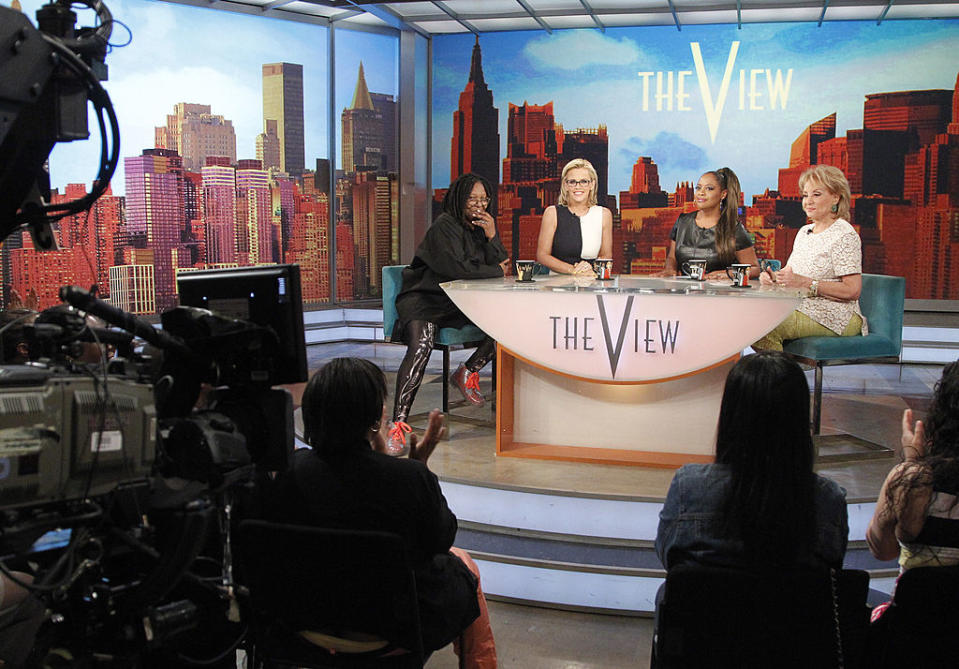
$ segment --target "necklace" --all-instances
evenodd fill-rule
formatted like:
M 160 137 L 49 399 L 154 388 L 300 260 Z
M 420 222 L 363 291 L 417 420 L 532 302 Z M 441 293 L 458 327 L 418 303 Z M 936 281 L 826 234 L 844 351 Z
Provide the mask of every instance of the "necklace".
M 571 207 L 567 206 L 567 208 L 570 212 L 572 214 L 580 218 L 586 215 L 589 211 L 590 207 L 588 205 L 580 214 Z

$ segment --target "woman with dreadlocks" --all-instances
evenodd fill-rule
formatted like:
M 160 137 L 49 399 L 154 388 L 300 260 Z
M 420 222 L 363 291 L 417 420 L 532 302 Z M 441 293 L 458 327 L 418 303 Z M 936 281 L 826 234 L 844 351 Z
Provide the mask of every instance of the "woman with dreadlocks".
M 457 178 L 449 187 L 443 201 L 442 212 L 429 228 L 412 261 L 402 274 L 402 288 L 396 299 L 398 318 L 392 337 L 393 342 L 407 343 L 407 352 L 398 370 L 391 426 L 387 448 L 390 454 L 399 456 L 407 452 L 405 434 L 411 430 L 406 420 L 424 374 L 438 329 L 446 327 L 460 328 L 470 323 L 469 319 L 456 307 L 439 285 L 445 281 L 501 277 L 509 273 L 509 257 L 496 231 L 494 189 L 486 179 L 473 173 L 466 173 Z M 479 390 L 478 373 L 492 358 L 495 352 L 495 342 L 487 336 L 469 358 L 452 373 L 450 380 L 470 403 L 479 406 L 485 402 Z

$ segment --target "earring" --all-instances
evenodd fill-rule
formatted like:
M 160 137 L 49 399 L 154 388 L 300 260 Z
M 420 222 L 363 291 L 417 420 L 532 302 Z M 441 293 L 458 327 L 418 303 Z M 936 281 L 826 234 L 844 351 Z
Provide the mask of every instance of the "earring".
M 381 427 L 381 423 L 382 422 L 378 421 L 376 423 L 371 426 L 371 429 L 370 427 L 371 432 L 376 433 L 380 431 Z
M 832 213 L 838 213 L 839 209 L 838 207 L 838 203 L 832 205 L 831 210 Z

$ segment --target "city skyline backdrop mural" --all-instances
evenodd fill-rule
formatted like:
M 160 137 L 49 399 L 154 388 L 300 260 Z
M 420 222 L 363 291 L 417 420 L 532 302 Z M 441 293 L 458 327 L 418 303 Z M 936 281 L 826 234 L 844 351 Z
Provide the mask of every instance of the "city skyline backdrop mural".
M 117 0 L 108 4 L 116 20 L 111 42 L 121 46 L 132 32 L 132 42 L 108 53 L 109 80 L 105 82 L 121 125 L 121 160 L 108 192 L 88 213 L 63 219 L 54 229 L 61 251 L 35 252 L 28 234 L 14 234 L 4 241 L 1 258 L 5 301 L 13 288 L 22 294 L 32 288 L 38 292 L 42 308 L 56 303 L 59 284 L 96 285 L 101 296 L 134 313 L 153 314 L 176 305 L 175 276 L 183 271 L 285 262 L 300 264 L 305 303 L 351 300 L 379 295 L 379 268 L 397 260 L 396 109 L 398 40 L 393 36 L 339 30 L 336 43 L 336 161 L 334 193 L 331 198 L 328 135 L 328 30 L 323 27 L 137 0 Z M 96 169 L 99 140 L 92 140 L 57 145 L 50 157 L 51 184 L 56 202 L 85 194 Z M 336 295 L 331 295 L 330 214 L 334 213 Z M 91 11 L 79 11 L 78 25 L 90 25 L 95 18 Z M 32 19 L 40 0 L 23 1 L 23 9 Z M 212 35 L 217 35 L 216 48 L 201 48 Z
M 436 196 L 456 173 L 475 168 L 500 183 L 498 227 L 514 258 L 532 257 L 543 208 L 555 201 L 561 164 L 572 157 L 585 156 L 598 166 L 605 203 L 613 210 L 616 272 L 643 273 L 662 267 L 670 227 L 680 212 L 691 208 L 691 187 L 703 171 L 728 164 L 743 183 L 743 217 L 761 256 L 785 259 L 803 219 L 794 182 L 807 164 L 830 161 L 847 171 L 855 194 L 854 221 L 864 240 L 864 271 L 906 276 L 908 297 L 959 299 L 959 106 L 954 45 L 959 37 L 959 21 L 891 21 L 882 23 L 769 24 L 635 28 L 482 34 L 433 37 L 432 184 Z M 133 42 L 108 53 L 109 90 L 121 124 L 121 160 L 110 191 L 87 214 L 65 218 L 55 229 L 61 251 L 37 253 L 27 234 L 11 234 L 0 250 L 5 305 L 12 291 L 36 289 L 43 307 L 56 303 L 58 285 L 97 285 L 100 295 L 126 310 L 151 315 L 174 304 L 176 274 L 197 269 L 280 262 L 300 263 L 306 305 L 379 297 L 381 266 L 411 260 L 399 257 L 399 185 L 397 175 L 398 37 L 337 29 L 333 119 L 329 119 L 328 28 L 145 0 L 110 1 L 113 16 L 130 27 Z M 97 138 L 56 146 L 49 160 L 55 199 L 74 198 L 90 189 L 100 147 Z M 334 127 L 335 165 L 329 166 L 329 120 Z M 31 19 L 43 0 L 21 0 Z M 118 22 L 111 41 L 120 46 L 128 36 Z M 91 25 L 93 13 L 79 10 L 78 25 Z M 893 52 L 897 67 L 876 67 Z
M 693 209 L 691 188 L 703 172 L 727 165 L 739 175 L 744 193 L 742 220 L 755 239 L 759 256 L 787 259 L 796 231 L 806 221 L 798 200 L 798 175 L 809 165 L 821 162 L 838 166 L 848 174 L 854 197 L 854 223 L 863 238 L 864 271 L 906 276 L 908 297 L 959 299 L 959 77 L 953 46 L 959 37 L 959 21 L 910 21 L 876 24 L 864 22 L 722 26 L 656 27 L 520 33 L 439 36 L 434 38 L 433 135 L 433 183 L 437 198 L 450 178 L 472 169 L 500 183 L 498 228 L 513 258 L 533 258 L 542 212 L 558 196 L 558 174 L 567 160 L 584 156 L 598 167 L 601 197 L 614 213 L 614 255 L 617 272 L 643 274 L 663 268 L 670 229 L 679 213 Z M 897 67 L 879 67 L 893 52 Z

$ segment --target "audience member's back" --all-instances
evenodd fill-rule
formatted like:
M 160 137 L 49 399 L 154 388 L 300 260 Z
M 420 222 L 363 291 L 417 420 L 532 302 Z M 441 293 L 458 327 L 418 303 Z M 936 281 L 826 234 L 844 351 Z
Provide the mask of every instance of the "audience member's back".
M 678 470 L 672 482 L 661 514 L 656 543 L 657 554 L 667 569 L 684 562 L 733 567 L 841 566 L 847 543 L 848 528 L 845 492 L 836 484 L 813 473 L 814 452 L 809 426 L 809 392 L 805 377 L 798 365 L 779 353 L 765 352 L 744 357 L 733 367 L 726 381 L 719 420 L 715 464 L 687 465 Z
M 458 525 L 441 492 L 437 477 L 425 465 L 442 433 L 441 415 L 436 410 L 430 417 L 430 425 L 420 445 L 411 434 L 409 458 L 385 455 L 385 415 L 386 383 L 382 371 L 367 360 L 340 358 L 330 361 L 309 382 L 303 396 L 302 407 L 305 434 L 312 449 L 297 450 L 288 471 L 283 473 L 264 501 L 268 517 L 281 521 L 344 529 L 389 531 L 403 538 L 415 571 L 424 648 L 434 651 L 461 636 L 466 666 L 486 669 L 496 667 L 495 646 L 482 593 L 478 585 L 478 568 L 466 553 L 452 547 Z

